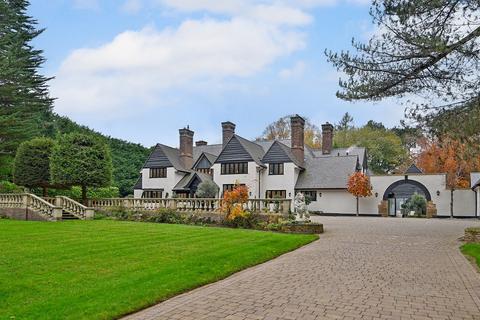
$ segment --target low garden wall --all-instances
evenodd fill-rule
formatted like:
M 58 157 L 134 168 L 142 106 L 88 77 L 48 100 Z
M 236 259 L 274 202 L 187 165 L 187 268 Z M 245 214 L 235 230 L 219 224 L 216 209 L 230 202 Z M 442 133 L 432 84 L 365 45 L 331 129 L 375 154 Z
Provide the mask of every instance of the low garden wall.
M 166 208 L 162 208 L 155 210 L 129 210 L 124 207 L 110 207 L 97 210 L 96 216 L 98 220 L 103 218 L 129 221 L 163 223 L 218 226 L 241 228 L 289 233 L 297 233 L 316 234 L 323 233 L 323 224 L 314 223 L 301 223 L 293 221 L 292 216 L 275 214 L 261 213 L 247 213 L 246 215 L 237 217 L 229 220 L 224 213 L 216 212 L 179 212 L 175 210 Z
M 10 218 L 11 219 L 18 220 L 39 221 L 45 221 L 49 220 L 46 217 L 39 214 L 29 209 L 21 208 L 0 208 L 0 217 Z

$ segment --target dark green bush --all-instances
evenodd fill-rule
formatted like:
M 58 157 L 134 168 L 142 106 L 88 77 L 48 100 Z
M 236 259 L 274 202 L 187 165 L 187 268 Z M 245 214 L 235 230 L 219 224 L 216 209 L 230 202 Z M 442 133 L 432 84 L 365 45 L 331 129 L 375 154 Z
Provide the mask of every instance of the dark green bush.
M 15 184 L 11 182 L 7 181 L 0 181 L 0 193 L 22 193 L 23 191 L 23 189 Z

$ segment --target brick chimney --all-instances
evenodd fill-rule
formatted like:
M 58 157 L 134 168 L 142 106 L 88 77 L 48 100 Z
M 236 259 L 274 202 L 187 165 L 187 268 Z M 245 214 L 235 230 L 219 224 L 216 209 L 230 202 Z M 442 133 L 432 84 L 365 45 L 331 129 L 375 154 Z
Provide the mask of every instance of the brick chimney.
M 235 131 L 236 125 L 233 123 L 228 121 L 226 122 L 222 122 L 222 137 L 223 145 L 224 147 L 227 143 L 235 133 Z
M 200 141 L 196 141 L 196 145 L 197 147 L 200 146 L 204 146 L 208 145 L 208 142 L 203 140 L 198 140 Z
M 189 169 L 193 166 L 193 140 L 194 132 L 190 130 L 188 126 L 185 128 L 179 130 L 180 138 L 180 161 L 184 168 Z
M 327 123 L 323 124 L 322 127 L 322 154 L 326 155 L 331 154 L 331 153 L 333 146 L 333 134 L 334 129 L 333 125 L 327 122 Z
M 302 164 L 304 163 L 304 133 L 305 121 L 300 115 L 296 115 L 291 118 L 291 148 L 292 152 L 299 162 Z

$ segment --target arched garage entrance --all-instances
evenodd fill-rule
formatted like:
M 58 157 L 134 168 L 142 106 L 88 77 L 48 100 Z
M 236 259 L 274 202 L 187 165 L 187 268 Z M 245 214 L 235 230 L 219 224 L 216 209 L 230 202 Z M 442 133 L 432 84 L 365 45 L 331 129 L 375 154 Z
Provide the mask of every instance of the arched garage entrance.
M 425 186 L 419 182 L 414 180 L 405 179 L 397 181 L 390 185 L 385 191 L 383 196 L 383 200 L 387 205 L 387 212 L 389 216 L 394 216 L 401 210 L 402 206 L 412 195 L 416 193 L 422 195 L 426 199 L 428 203 L 432 204 L 431 194 Z

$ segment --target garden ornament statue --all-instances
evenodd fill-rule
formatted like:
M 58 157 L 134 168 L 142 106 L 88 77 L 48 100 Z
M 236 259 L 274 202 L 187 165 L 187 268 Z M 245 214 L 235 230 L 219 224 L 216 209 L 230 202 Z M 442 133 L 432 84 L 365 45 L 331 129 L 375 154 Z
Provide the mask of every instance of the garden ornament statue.
M 305 200 L 305 196 L 302 193 L 298 192 L 295 197 L 294 202 L 295 216 L 298 221 L 301 221 L 308 222 L 310 217 Z

